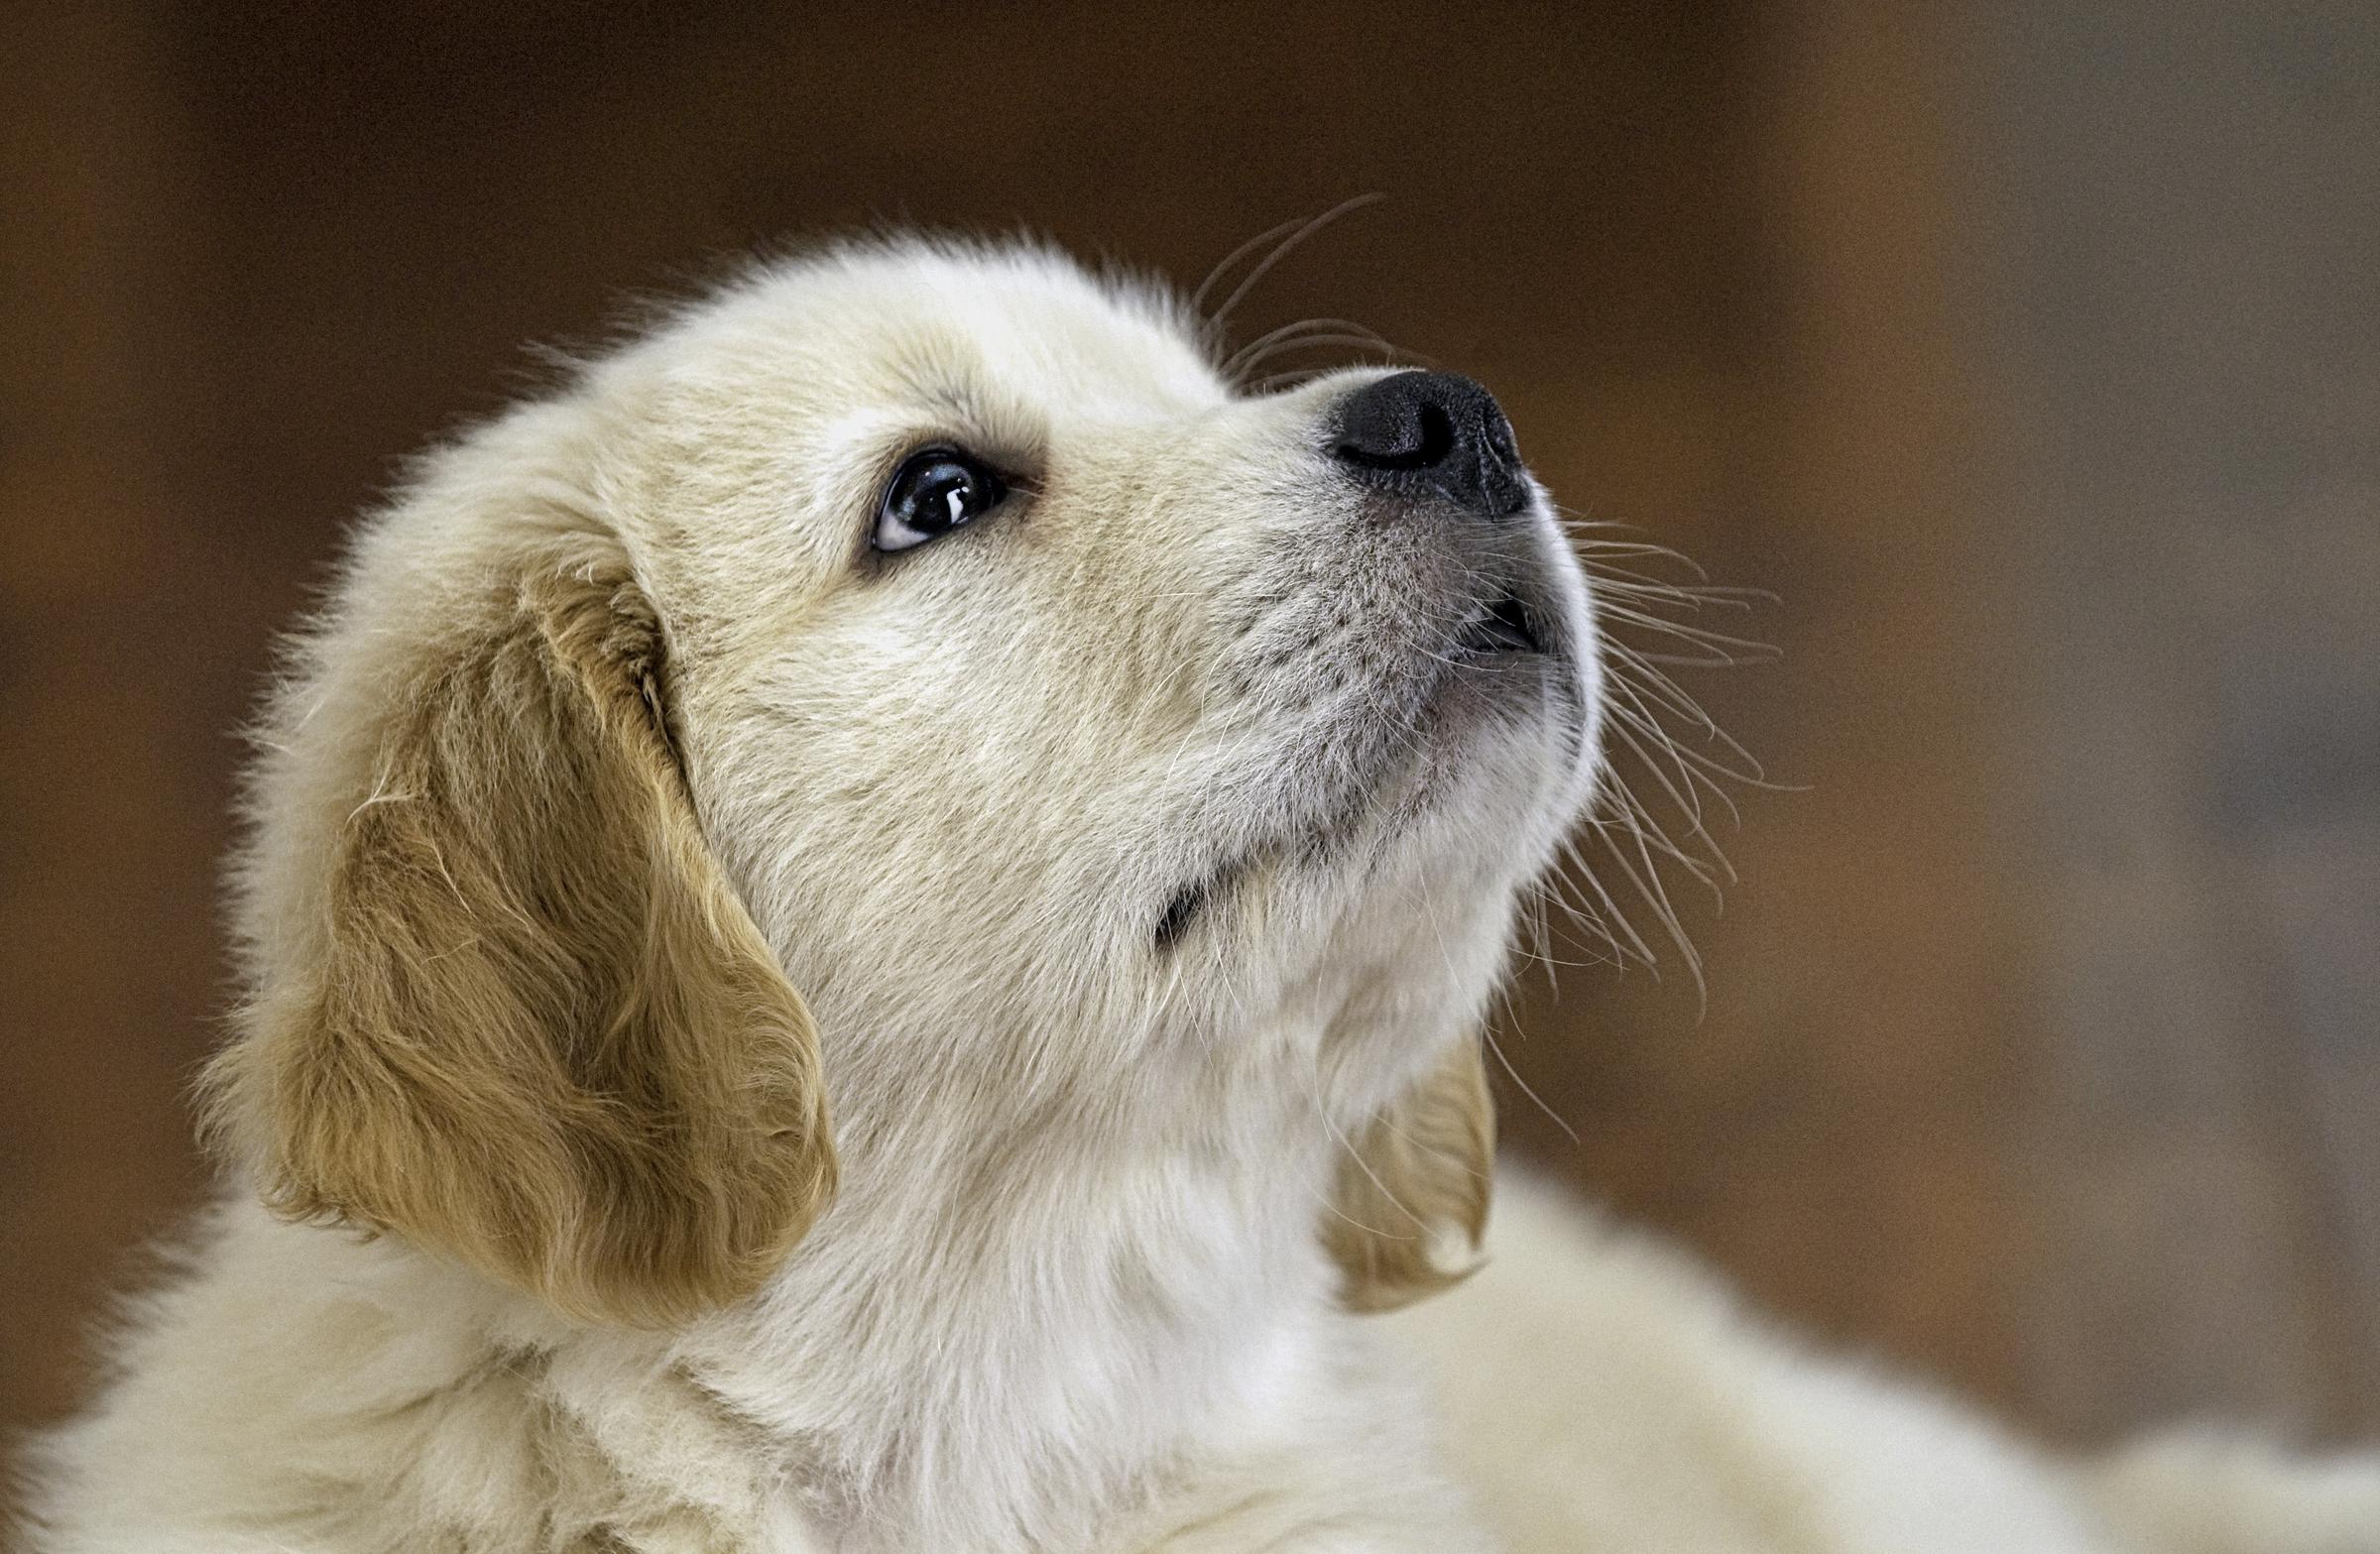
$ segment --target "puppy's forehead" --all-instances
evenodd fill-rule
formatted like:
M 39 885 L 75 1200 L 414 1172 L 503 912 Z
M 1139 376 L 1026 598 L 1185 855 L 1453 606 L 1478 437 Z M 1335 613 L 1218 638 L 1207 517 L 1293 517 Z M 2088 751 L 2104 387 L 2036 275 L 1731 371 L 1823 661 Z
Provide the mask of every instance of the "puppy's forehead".
M 1065 259 L 1031 250 L 950 250 L 910 248 L 838 254 L 763 275 L 746 295 L 728 350 L 748 367 L 753 346 L 773 357 L 766 373 L 742 380 L 764 392 L 790 392 L 823 416 L 883 409 L 1022 411 L 1056 421 L 1126 419 L 1196 413 L 1228 398 L 1228 391 L 1193 336 L 1187 311 L 1155 286 L 1093 277 Z

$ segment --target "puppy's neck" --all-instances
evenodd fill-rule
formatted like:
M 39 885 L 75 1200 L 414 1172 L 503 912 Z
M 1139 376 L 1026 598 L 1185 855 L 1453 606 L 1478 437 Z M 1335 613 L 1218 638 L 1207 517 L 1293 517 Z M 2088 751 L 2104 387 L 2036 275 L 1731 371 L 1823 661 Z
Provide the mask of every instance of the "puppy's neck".
M 1138 1099 L 1069 1116 L 1063 1107 L 1005 1112 L 979 1129 L 932 1126 L 959 1113 L 946 1094 L 902 1118 L 882 1111 L 848 1120 L 841 1199 L 764 1297 L 692 1335 L 689 1355 L 701 1379 L 783 1442 L 818 1513 L 859 1547 L 981 1546 L 986 1528 L 1010 1528 L 1018 1547 L 1062 1547 L 1088 1540 L 1101 1515 L 1199 1442 L 1297 1390 L 1311 1333 L 1330 1316 L 1338 1281 L 1317 1235 L 1339 1132 L 1311 1077 L 1315 1032 L 1264 1032 L 1283 1069 L 1185 1062 L 1172 1077 L 1197 1092 L 1167 1095 L 1163 1084 L 1135 1087 Z

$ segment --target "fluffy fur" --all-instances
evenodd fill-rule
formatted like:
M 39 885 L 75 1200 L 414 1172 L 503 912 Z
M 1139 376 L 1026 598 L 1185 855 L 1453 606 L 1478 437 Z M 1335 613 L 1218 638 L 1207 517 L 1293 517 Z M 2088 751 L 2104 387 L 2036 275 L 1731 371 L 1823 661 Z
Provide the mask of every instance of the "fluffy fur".
M 1479 1270 L 1492 1130 L 1476 1039 L 1515 909 L 1593 788 L 1602 683 L 1591 595 L 1543 501 L 1495 524 L 1361 492 L 1329 460 L 1320 427 L 1362 371 L 1263 397 L 1235 393 L 1168 298 L 1036 252 L 891 245 L 762 269 L 428 461 L 400 503 L 370 522 L 265 717 L 234 899 L 246 999 L 204 1096 L 231 1180 L 172 1276 L 125 1316 L 106 1393 L 36 1453 L 31 1546 L 48 1554 L 795 1551 L 2126 1550 L 2380 1549 L 2380 1473 L 2183 1441 L 2097 1469 L 2052 1464 L 1942 1403 L 1802 1355 L 1745 1323 L 1675 1255 L 1609 1234 L 1526 1184 L 1505 1198 Z M 894 556 L 867 544 L 881 491 L 905 452 L 961 444 L 1003 469 L 1013 494 L 971 528 Z M 1504 598 L 1536 623 L 1535 652 L 1473 655 L 1465 625 Z

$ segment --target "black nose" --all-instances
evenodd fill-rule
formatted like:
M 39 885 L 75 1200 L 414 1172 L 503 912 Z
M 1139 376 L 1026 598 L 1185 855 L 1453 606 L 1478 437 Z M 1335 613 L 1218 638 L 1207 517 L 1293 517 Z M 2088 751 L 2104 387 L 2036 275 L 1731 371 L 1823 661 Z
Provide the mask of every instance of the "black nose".
M 1528 498 L 1510 425 L 1492 397 L 1474 380 L 1455 374 L 1409 371 L 1376 380 L 1341 401 L 1330 426 L 1329 451 L 1361 485 L 1401 495 L 1438 494 L 1477 516 L 1498 519 L 1518 511 Z

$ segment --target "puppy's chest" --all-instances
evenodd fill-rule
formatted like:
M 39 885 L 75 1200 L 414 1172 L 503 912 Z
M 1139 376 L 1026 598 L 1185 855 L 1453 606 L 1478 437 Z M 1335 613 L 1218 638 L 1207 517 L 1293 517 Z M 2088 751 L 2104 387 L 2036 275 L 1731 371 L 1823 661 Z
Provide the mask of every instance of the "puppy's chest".
M 1106 1550 L 1120 1525 L 1140 1525 L 1149 1506 L 1181 1499 L 1214 1463 L 1258 1456 L 1297 1434 L 1325 1377 L 1316 1358 L 1315 1316 L 1291 1315 L 1231 1286 L 1203 1288 L 1196 1302 L 1110 1286 L 1097 1298 L 1066 1299 L 974 1289 L 934 1327 L 882 1333 L 843 1346 L 756 1347 L 771 1356 L 703 1376 L 732 1402 L 736 1417 L 762 1421 L 764 1448 L 742 1444 L 744 1461 L 758 1464 L 765 1494 L 748 1521 L 759 1548 L 791 1554 L 815 1548 L 853 1554 L 924 1548 Z
M 680 1344 L 689 1382 L 756 1435 L 727 1438 L 765 1492 L 749 1521 L 770 1549 L 1106 1548 L 1100 1530 L 1170 1493 L 1208 1461 L 1245 1457 L 1295 1435 L 1330 1377 L 1322 1357 L 1346 1320 L 1333 1308 L 1334 1273 L 1312 1232 L 1308 1199 L 1245 1180 L 1240 1161 L 1212 1175 L 1112 1163 L 1101 1171 L 1039 1172 L 995 1194 L 965 1185 L 879 1202 L 863 1187 L 762 1300 Z M 611 1430 L 613 1448 L 653 1460 L 668 1440 L 666 1430 Z M 1063 1173 L 1077 1190 L 1059 1194 L 1050 1179 Z
M 1296 1434 L 1318 1376 L 1303 1327 L 1250 1312 L 1231 1321 L 1219 1312 L 1186 1313 L 1153 1305 L 1081 1311 L 1071 1320 L 1035 1317 L 964 1350 L 905 1355 L 907 1381 L 884 1388 L 884 1413 L 872 1426 L 834 1437 L 822 1421 L 784 1431 L 796 1445 L 770 1500 L 779 1528 L 799 1524 L 801 1535 L 762 1546 L 788 1554 L 818 1546 L 847 1554 L 943 1547 L 1108 1550 L 1117 1524 L 1137 1524 L 1147 1506 L 1178 1498 L 1212 1461 L 1245 1458 Z M 820 1406 L 814 1395 L 788 1407 L 786 1424 Z

